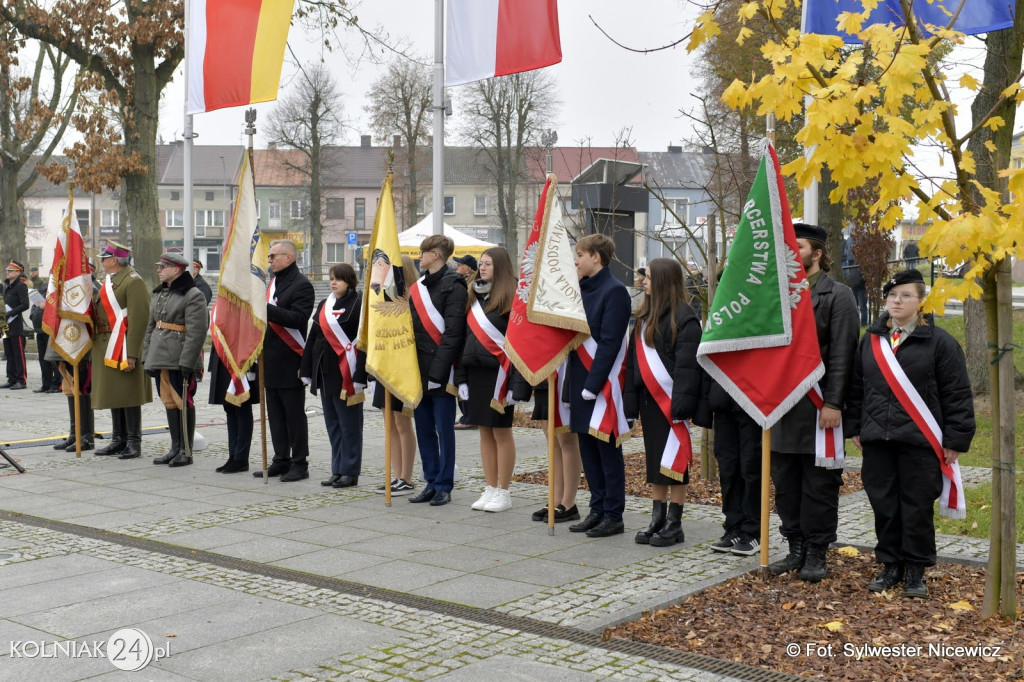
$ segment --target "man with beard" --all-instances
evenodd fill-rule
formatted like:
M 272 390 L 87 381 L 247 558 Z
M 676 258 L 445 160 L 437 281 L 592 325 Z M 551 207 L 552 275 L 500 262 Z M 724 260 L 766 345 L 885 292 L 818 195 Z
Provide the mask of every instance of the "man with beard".
M 842 483 L 842 468 L 829 468 L 816 462 L 817 430 L 840 428 L 859 330 L 859 317 L 855 300 L 850 288 L 833 280 L 828 274 L 831 264 L 826 248 L 827 231 L 819 226 L 797 223 L 793 225 L 810 288 L 819 345 L 825 373 L 818 385 L 823 403 L 819 411 L 807 394 L 771 430 L 771 476 L 776 489 L 776 506 L 781 522 L 781 532 L 789 544 L 789 555 L 770 565 L 769 570 L 776 575 L 799 569 L 799 578 L 816 583 L 827 575 L 826 554 L 828 546 L 837 539 L 839 489 Z M 841 435 L 836 445 L 842 447 Z

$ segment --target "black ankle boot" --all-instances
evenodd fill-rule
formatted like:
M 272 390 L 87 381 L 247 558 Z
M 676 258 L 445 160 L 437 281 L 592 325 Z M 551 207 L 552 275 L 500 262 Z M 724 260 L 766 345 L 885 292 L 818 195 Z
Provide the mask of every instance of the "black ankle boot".
M 166 409 L 166 413 L 168 421 L 168 427 L 171 439 L 170 447 L 168 451 L 164 456 L 153 459 L 153 464 L 157 465 L 168 464 L 177 457 L 182 447 L 181 440 L 181 411 L 177 409 Z
M 787 538 L 789 546 L 789 553 L 782 559 L 768 565 L 768 571 L 775 575 L 780 575 L 787 572 L 800 569 L 803 564 L 806 550 L 804 540 L 802 536 L 792 536 Z
M 661 529 L 665 523 L 667 506 L 665 501 L 657 500 L 653 500 L 651 520 L 649 526 L 645 529 L 638 532 L 635 536 L 635 542 L 638 544 L 649 544 L 651 537 Z
M 105 447 L 94 452 L 96 456 L 109 456 L 120 455 L 126 447 L 127 443 L 126 437 L 125 410 L 122 408 L 111 409 L 111 416 L 113 424 L 111 438 L 111 442 Z
M 827 576 L 827 545 L 823 545 L 814 543 L 807 543 L 807 549 L 804 563 L 799 573 L 799 578 L 804 581 L 811 582 L 819 582 Z
M 63 450 L 67 451 L 67 447 L 71 447 L 74 451 L 76 427 L 74 404 L 74 398 L 70 396 L 66 399 L 68 400 L 70 424 L 68 436 L 62 442 L 58 443 L 53 446 L 53 450 Z
M 653 535 L 650 539 L 650 545 L 658 547 L 664 547 L 684 542 L 685 538 L 681 525 L 681 516 L 683 509 L 683 505 L 672 502 L 668 504 L 666 520 L 662 528 Z
M 924 564 L 912 562 L 907 562 L 905 567 L 904 584 L 904 596 L 912 598 L 927 598 L 928 594 L 926 585 L 924 579 Z
M 903 567 L 902 562 L 895 562 L 893 563 L 885 563 L 884 568 L 880 575 L 867 585 L 867 589 L 872 592 L 879 593 L 890 589 L 900 583 L 903 579 Z

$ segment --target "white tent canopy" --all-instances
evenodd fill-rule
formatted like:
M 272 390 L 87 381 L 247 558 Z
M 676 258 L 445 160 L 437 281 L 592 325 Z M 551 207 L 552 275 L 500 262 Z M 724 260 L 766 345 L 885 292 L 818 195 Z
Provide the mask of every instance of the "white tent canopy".
M 443 228 L 445 235 L 452 239 L 455 245 L 455 256 L 470 254 L 478 257 L 487 249 L 498 245 L 468 235 L 444 222 Z M 415 255 L 419 253 L 419 247 L 423 239 L 433 234 L 433 220 L 432 213 L 426 215 L 420 222 L 406 230 L 399 233 L 399 243 L 403 252 Z

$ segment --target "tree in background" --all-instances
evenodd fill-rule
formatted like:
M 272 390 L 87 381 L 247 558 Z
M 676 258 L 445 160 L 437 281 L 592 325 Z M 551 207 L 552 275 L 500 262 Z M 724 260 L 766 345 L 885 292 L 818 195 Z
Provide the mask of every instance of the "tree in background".
M 417 179 L 419 167 L 423 160 L 417 152 L 421 146 L 426 145 L 432 125 L 432 77 L 430 67 L 412 58 L 396 57 L 388 64 L 386 72 L 372 85 L 368 93 L 370 104 L 364 108 L 370 116 L 371 129 L 379 140 L 390 142 L 393 135 L 398 135 L 403 143 L 403 150 L 395 150 L 399 167 L 404 166 L 405 170 L 397 175 L 404 180 L 407 189 L 404 220 L 399 212 L 399 224 L 408 226 L 415 222 L 420 192 Z
M 79 187 L 88 192 L 102 192 L 104 188 L 115 189 L 122 185 L 127 219 L 131 228 L 136 263 L 144 274 L 152 276 L 154 264 L 162 249 L 156 176 L 150 171 L 155 168 L 157 136 L 161 95 L 184 57 L 183 26 L 183 3 L 179 0 L 116 0 L 106 3 L 77 0 L 56 0 L 41 7 L 35 0 L 0 0 L 0 18 L 21 36 L 46 43 L 78 63 L 91 77 L 85 82 L 96 90 L 98 108 L 75 117 L 74 126 L 81 132 L 83 141 L 64 151 L 75 165 Z M 356 29 L 364 46 L 382 41 L 379 32 L 364 31 L 347 0 L 299 0 L 296 18 L 308 29 L 320 31 L 328 48 L 339 41 L 336 34 L 339 29 Z M 66 170 L 52 167 L 46 175 L 55 183 L 63 182 Z M 109 106 L 120 112 L 115 126 L 102 111 Z
M 270 114 L 267 129 L 268 139 L 273 143 L 298 150 L 301 154 L 301 163 L 285 161 L 285 165 L 303 175 L 308 181 L 308 214 L 310 229 L 310 266 L 318 268 L 322 263 L 323 206 L 321 182 L 324 148 L 335 143 L 341 134 L 343 125 L 340 116 L 342 105 L 336 82 L 324 64 L 320 63 L 310 68 L 301 68 L 292 91 L 278 102 Z
M 522 185 L 528 180 L 526 157 L 528 147 L 540 144 L 542 133 L 554 118 L 558 107 L 553 80 L 542 69 L 487 79 L 466 86 L 460 107 L 467 113 L 462 135 L 485 156 L 486 164 L 496 189 L 498 218 L 506 240 L 505 246 L 514 259 L 519 257 L 519 228 L 526 222 L 524 214 L 530 207 L 521 204 Z
M 1009 201 L 1008 190 L 1019 196 L 1024 192 L 1024 169 L 1007 169 L 1016 107 L 1024 98 L 1020 82 L 1024 0 L 1016 0 L 1016 27 L 987 35 L 983 84 L 959 63 L 944 63 L 941 53 L 947 43 L 962 44 L 965 36 L 941 27 L 930 27 L 934 37 L 924 34 L 911 15 L 904 26 L 863 25 L 868 13 L 844 13 L 841 18 L 844 29 L 859 34 L 866 49 L 850 49 L 837 37 L 787 31 L 776 25 L 787 0 L 744 3 L 738 14 L 746 22 L 764 21 L 776 27 L 777 36 L 762 45 L 762 53 L 772 68 L 764 77 L 735 80 L 722 95 L 731 107 L 774 113 L 780 120 L 789 120 L 809 102 L 797 140 L 812 151 L 783 167 L 804 187 L 827 167 L 836 186 L 828 195 L 831 202 L 848 202 L 850 190 L 877 182 L 877 197 L 870 208 L 884 230 L 896 229 L 910 204 L 916 208 L 918 222 L 932 221 L 921 242 L 924 252 L 952 263 L 968 261 L 973 264 L 961 283 L 939 278 L 925 302 L 925 308 L 941 313 L 948 298 L 982 298 L 986 303 L 994 426 L 992 531 L 983 614 L 1015 617 L 1014 426 L 1009 280 L 1009 258 L 1024 256 L 1024 204 Z M 976 93 L 968 132 L 957 130 L 950 90 L 956 87 Z M 946 177 L 927 177 L 915 162 L 914 152 L 925 146 L 943 158 L 949 169 Z M 691 44 L 699 44 L 718 31 L 713 10 L 698 18 Z M 871 76 L 864 78 L 866 64 L 872 65 Z M 909 3 L 900 3 L 906 16 Z M 908 112 L 906 102 L 917 103 Z
M 78 97 L 77 87 L 66 93 L 65 88 L 70 60 L 47 45 L 39 44 L 31 74 L 19 71 L 18 53 L 24 48 L 25 41 L 16 37 L 10 29 L 0 29 L 0 89 L 0 251 L 6 259 L 16 258 L 27 263 L 23 198 L 39 176 L 39 166 L 45 165 L 60 142 L 74 111 Z M 49 82 L 49 93 L 44 89 Z

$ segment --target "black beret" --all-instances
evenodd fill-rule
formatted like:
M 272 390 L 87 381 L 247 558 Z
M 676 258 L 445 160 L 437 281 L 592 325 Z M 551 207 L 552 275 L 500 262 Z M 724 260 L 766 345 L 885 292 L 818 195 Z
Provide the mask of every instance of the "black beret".
M 826 245 L 828 236 L 826 230 L 818 226 L 804 223 L 794 223 L 795 236 L 799 239 L 804 239 L 816 241 Z
M 913 269 L 909 269 L 899 272 L 894 275 L 884 284 L 882 292 L 884 298 L 892 288 L 898 285 L 916 283 L 924 284 L 924 279 L 920 271 Z

